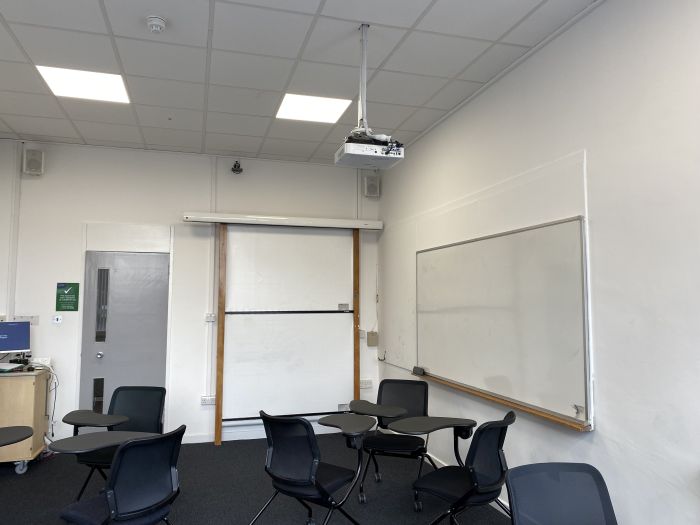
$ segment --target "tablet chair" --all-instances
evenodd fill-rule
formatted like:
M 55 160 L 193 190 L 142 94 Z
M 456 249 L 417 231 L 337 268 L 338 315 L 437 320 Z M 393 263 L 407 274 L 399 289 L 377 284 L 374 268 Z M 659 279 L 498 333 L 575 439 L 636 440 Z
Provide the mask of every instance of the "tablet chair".
M 364 441 L 364 450 L 369 453 L 360 485 L 358 497 L 360 503 L 366 503 L 366 496 L 364 490 L 364 483 L 369 467 L 370 459 L 373 463 L 375 472 L 374 477 L 376 482 L 382 481 L 376 456 L 386 456 L 413 459 L 419 459 L 418 479 L 421 474 L 424 460 L 427 459 L 436 470 L 437 468 L 431 457 L 427 454 L 427 441 L 419 436 L 386 433 L 379 430 L 387 428 L 390 423 L 406 417 L 427 416 L 428 406 L 428 384 L 424 381 L 385 379 L 380 382 L 378 390 L 377 404 L 381 405 L 396 406 L 406 409 L 406 415 L 398 418 L 377 418 L 379 429 L 373 434 L 367 436 Z
M 458 524 L 455 516 L 469 507 L 487 504 L 498 500 L 505 478 L 507 467 L 503 446 L 508 427 L 514 422 L 516 417 L 511 410 L 502 420 L 487 422 L 478 427 L 474 434 L 464 464 L 458 456 L 459 466 L 446 466 L 427 474 L 416 481 L 413 486 L 417 496 L 419 492 L 426 492 L 447 501 L 450 507 L 430 523 L 434 525 L 449 517 L 451 524 Z M 418 505 L 415 510 L 421 510 Z
M 186 427 L 183 425 L 174 431 L 160 436 L 133 439 L 123 443 L 117 449 L 111 471 L 104 490 L 96 497 L 73 503 L 62 511 L 61 518 L 69 523 L 80 525 L 99 525 L 110 523 L 125 525 L 151 525 L 161 522 L 170 523 L 168 517 L 172 503 L 179 493 L 179 484 L 177 464 L 181 443 Z
M 552 525 L 565 523 L 569 525 L 616 525 L 617 523 L 609 493 L 600 472 L 591 465 L 578 463 L 541 463 L 517 467 L 507 471 L 506 482 L 513 525 Z
M 121 386 L 114 390 L 107 413 L 128 416 L 129 420 L 125 423 L 108 428 L 110 430 L 162 433 L 163 427 L 163 414 L 166 389 L 161 387 L 143 386 Z M 104 470 L 110 468 L 116 447 L 111 447 L 98 451 L 77 455 L 77 462 L 89 466 L 90 471 L 75 501 L 80 500 L 95 470 L 106 480 Z
M 253 519 L 250 525 L 254 524 L 278 494 L 282 493 L 295 499 L 307 509 L 307 524 L 314 524 L 312 510 L 307 501 L 320 505 L 329 509 L 322 524 L 327 524 L 336 509 L 354 524 L 359 525 L 342 507 L 356 483 L 362 466 L 362 449 L 359 445 L 356 471 L 321 462 L 320 452 L 312 425 L 305 419 L 297 417 L 273 417 L 261 411 L 260 416 L 263 422 L 267 438 L 267 450 L 265 470 L 272 479 L 274 493 Z M 343 487 L 347 488 L 341 498 L 337 499 L 333 494 Z

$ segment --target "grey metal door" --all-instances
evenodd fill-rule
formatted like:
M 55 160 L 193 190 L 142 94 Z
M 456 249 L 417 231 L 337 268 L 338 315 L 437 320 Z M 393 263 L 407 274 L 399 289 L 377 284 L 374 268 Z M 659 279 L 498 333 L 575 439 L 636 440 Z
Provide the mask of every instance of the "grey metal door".
M 134 385 L 165 386 L 165 376 L 167 333 L 169 254 L 159 253 L 104 252 L 86 251 L 80 391 L 80 408 L 106 412 L 114 389 L 119 386 Z

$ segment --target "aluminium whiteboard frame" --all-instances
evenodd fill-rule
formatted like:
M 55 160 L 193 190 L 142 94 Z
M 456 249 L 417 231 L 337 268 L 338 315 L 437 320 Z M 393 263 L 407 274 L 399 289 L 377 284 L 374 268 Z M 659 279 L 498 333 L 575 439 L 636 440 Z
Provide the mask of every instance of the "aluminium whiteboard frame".
M 498 233 L 433 247 L 416 251 L 416 270 L 418 269 L 418 258 L 420 254 L 452 247 L 544 228 L 571 222 L 579 222 L 579 227 L 581 247 L 581 273 L 583 325 L 584 381 L 585 397 L 584 420 L 578 419 L 492 392 L 465 384 L 437 375 L 431 375 L 429 370 L 425 370 L 425 377 L 450 387 L 515 408 L 580 431 L 594 431 L 593 388 L 594 383 L 591 352 L 589 279 L 588 274 L 588 241 L 586 218 L 582 215 L 575 216 Z M 416 365 L 420 366 L 419 358 L 418 309 L 416 303 Z M 416 302 L 418 297 L 418 270 L 416 272 Z

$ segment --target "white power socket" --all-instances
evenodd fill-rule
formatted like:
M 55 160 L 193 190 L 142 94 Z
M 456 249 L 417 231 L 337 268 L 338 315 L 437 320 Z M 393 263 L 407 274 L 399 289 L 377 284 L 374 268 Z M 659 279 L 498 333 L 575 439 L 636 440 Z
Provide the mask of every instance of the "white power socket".
M 49 357 L 32 357 L 31 361 L 33 364 L 37 364 L 49 367 L 51 366 L 51 358 Z
M 372 379 L 360 379 L 359 386 L 360 389 L 371 389 L 372 387 Z
M 216 396 L 208 396 L 204 395 L 202 396 L 201 397 L 201 405 L 204 406 L 211 405 L 215 405 L 216 403 Z

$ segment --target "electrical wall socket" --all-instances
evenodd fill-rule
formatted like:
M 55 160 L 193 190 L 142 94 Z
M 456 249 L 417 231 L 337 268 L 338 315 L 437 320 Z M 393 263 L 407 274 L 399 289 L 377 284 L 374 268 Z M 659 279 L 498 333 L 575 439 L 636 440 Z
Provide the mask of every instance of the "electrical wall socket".
M 360 389 L 371 389 L 372 387 L 372 379 L 360 379 L 360 383 L 359 385 Z
M 51 366 L 51 358 L 49 357 L 32 357 L 31 361 L 32 363 L 41 365 L 49 367 Z
M 201 405 L 205 406 L 206 405 L 215 405 L 216 403 L 216 396 L 201 396 Z
M 341 412 L 346 412 L 350 410 L 349 408 L 349 404 L 338 404 L 338 411 Z

